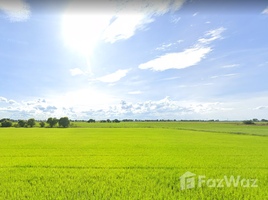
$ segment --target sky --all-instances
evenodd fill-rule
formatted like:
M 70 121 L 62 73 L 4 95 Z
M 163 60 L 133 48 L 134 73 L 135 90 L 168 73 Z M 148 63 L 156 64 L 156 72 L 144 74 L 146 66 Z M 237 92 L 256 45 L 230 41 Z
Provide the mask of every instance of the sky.
M 268 119 L 268 86 L 267 82 L 268 68 L 268 1 L 260 0 L 252 1 L 190 0 L 116 0 L 88 1 L 70 0 L 52 1 L 0 0 L 0 118 L 25 119 L 33 118 L 43 120 L 49 117 L 67 117 L 80 120 L 97 119 L 166 119 L 189 120 L 196 119 L 207 120 L 214 119 L 225 120 Z

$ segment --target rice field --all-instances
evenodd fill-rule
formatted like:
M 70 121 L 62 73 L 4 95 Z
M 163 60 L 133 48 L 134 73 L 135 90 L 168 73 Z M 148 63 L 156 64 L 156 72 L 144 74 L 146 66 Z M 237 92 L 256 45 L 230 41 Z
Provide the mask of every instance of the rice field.
M 245 126 L 233 124 L 219 124 L 183 123 L 178 127 L 178 123 L 138 123 L 103 124 L 95 124 L 82 123 L 78 124 L 81 128 L 0 128 L 0 199 L 268 199 L 268 137 L 257 136 L 252 134 L 266 135 L 268 131 L 268 126 Z M 241 186 L 240 182 L 236 187 L 232 184 L 228 186 L 228 182 L 222 181 L 222 187 L 213 186 L 213 182 L 201 182 L 199 187 L 197 179 L 202 175 L 206 176 L 201 180 L 216 179 L 221 179 L 240 176 L 240 180 L 247 179 Z M 188 171 L 195 174 L 195 187 L 188 189 L 183 187 L 180 177 Z M 249 134 L 231 134 L 227 132 L 235 133 L 239 128 Z M 256 183 L 257 187 L 252 187 L 251 179 L 258 179 Z M 111 128 L 107 126 L 116 126 L 119 128 Z M 250 185 L 246 184 L 249 179 Z

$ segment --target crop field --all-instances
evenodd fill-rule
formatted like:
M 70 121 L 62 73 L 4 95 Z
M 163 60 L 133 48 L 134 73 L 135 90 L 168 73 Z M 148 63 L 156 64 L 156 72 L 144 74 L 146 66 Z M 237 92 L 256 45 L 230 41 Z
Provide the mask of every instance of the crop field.
M 262 125 L 253 125 L 247 126 L 242 124 L 217 122 L 213 123 L 189 122 L 182 123 L 172 122 L 168 123 L 156 122 L 130 122 L 128 123 L 111 123 L 103 124 L 75 123 L 76 128 L 0 128 L 0 199 L 108 199 L 256 199 L 268 199 L 268 136 L 268 126 Z M 187 189 L 188 181 L 185 188 L 183 188 L 181 177 L 188 171 L 194 174 L 194 187 Z M 240 177 L 238 184 L 228 184 L 232 176 L 236 179 Z M 200 175 L 204 182 L 197 182 Z M 208 179 L 215 180 L 216 184 L 208 181 Z M 221 187 L 218 187 L 221 179 L 223 179 Z

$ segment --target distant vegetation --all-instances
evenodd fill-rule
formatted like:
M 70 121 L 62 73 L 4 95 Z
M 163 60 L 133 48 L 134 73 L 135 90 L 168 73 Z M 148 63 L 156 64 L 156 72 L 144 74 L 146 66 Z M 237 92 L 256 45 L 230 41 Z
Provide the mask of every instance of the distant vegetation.
M 98 121 L 94 119 L 84 120 L 72 120 L 67 117 L 61 117 L 60 119 L 49 117 L 46 121 L 42 120 L 36 120 L 33 118 L 26 120 L 20 120 L 22 119 L 17 120 L 6 118 L 1 119 L 0 122 L 0 127 L 22 127 L 29 128 L 38 126 L 35 124 L 38 124 L 41 128 L 46 127 L 51 127 L 49 128 L 57 127 L 61 127 L 65 128 L 72 127 L 79 127 L 75 124 L 70 122 L 78 122 L 97 123 L 95 122 L 102 123 L 110 123 L 131 122 L 219 122 L 219 120 L 209 119 L 211 120 L 179 120 L 173 119 L 175 120 L 166 119 L 168 120 L 160 119 L 153 120 L 147 119 L 143 120 L 135 119 L 121 119 L 123 120 L 115 119 L 111 120 L 113 119 L 100 120 Z M 255 125 L 253 124 L 265 125 L 263 122 L 268 122 L 268 120 L 267 119 L 263 119 L 259 120 L 256 118 L 251 119 L 253 120 L 246 120 L 242 121 L 243 124 L 248 125 Z M 227 121 L 230 122 L 237 122 L 241 123 L 241 121 Z M 263 123 L 261 124 L 258 122 L 262 122 Z

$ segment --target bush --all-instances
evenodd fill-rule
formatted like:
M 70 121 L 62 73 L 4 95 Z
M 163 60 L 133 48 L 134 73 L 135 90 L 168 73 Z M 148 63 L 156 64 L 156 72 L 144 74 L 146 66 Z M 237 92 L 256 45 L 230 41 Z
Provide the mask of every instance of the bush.
M 251 120 L 246 120 L 244 121 L 243 122 L 243 123 L 248 125 L 252 124 L 256 124 Z
M 10 120 L 6 120 L 1 123 L 2 127 L 11 127 L 12 126 L 12 122 L 8 121 Z

